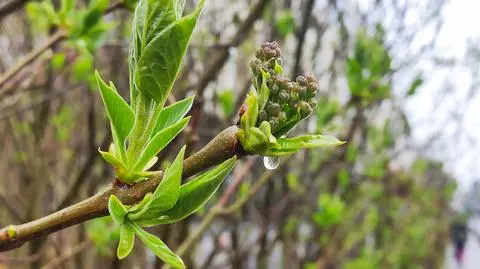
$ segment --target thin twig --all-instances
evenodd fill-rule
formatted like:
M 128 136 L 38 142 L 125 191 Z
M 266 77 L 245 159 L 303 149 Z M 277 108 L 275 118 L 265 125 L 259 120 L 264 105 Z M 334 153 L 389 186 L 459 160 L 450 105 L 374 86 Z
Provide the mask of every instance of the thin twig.
M 300 67 L 301 69 L 300 64 L 302 60 L 302 58 L 304 43 L 306 34 L 314 6 L 315 0 L 308 0 L 308 2 L 306 3 L 304 11 L 302 16 L 303 20 L 297 40 L 298 40 L 296 49 L 295 54 L 295 62 L 292 74 L 292 79 L 296 76 L 301 72 Z
M 31 52 L 23 59 L 10 69 L 5 72 L 0 78 L 0 89 L 12 78 L 25 67 L 34 61 L 50 48 L 61 41 L 67 37 L 67 33 L 63 31 L 59 31 L 54 34 L 48 38 L 47 42 L 46 42 L 41 46 L 35 49 Z M 0 97 L 6 93 L 6 90 L 0 90 Z
M 56 258 L 52 260 L 48 263 L 45 265 L 40 268 L 42 269 L 51 269 L 59 267 L 60 265 L 73 257 L 78 254 L 86 250 L 91 247 L 92 243 L 92 242 L 88 239 L 84 241 L 65 252 L 61 254 Z

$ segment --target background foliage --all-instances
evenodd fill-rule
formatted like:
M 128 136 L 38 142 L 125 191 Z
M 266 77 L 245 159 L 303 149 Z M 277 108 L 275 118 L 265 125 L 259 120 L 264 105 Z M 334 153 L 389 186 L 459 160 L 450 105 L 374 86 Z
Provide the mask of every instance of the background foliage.
M 286 72 L 291 78 L 307 71 L 320 79 L 320 97 L 314 114 L 291 134 L 313 133 L 334 135 L 348 142 L 341 147 L 330 150 L 301 151 L 292 157 L 282 157 L 277 170 L 266 170 L 260 157 L 246 157 L 241 159 L 214 199 L 193 216 L 175 224 L 156 227 L 148 231 L 159 236 L 193 268 L 310 268 L 439 268 L 443 265 L 451 214 L 449 207 L 455 185 L 451 177 L 444 172 L 441 164 L 426 157 L 423 150 L 411 143 L 410 126 L 403 104 L 421 90 L 423 75 L 411 72 L 410 65 L 419 55 L 399 55 L 398 50 L 408 51 L 416 30 L 405 23 L 405 7 L 389 1 L 381 1 L 367 12 L 348 1 L 208 0 L 203 14 L 192 37 L 191 45 L 171 95 L 161 98 L 169 104 L 195 94 L 189 127 L 160 153 L 157 168 L 161 169 L 176 156 L 182 145 L 187 144 L 186 156 L 196 151 L 220 131 L 238 120 L 237 113 L 251 86 L 251 76 L 248 65 L 261 41 L 277 40 L 283 50 Z M 128 99 L 129 80 L 127 58 L 134 1 L 118 2 L 103 0 L 25 1 L 19 1 L 15 12 L 0 16 L 0 36 L 9 42 L 0 62 L 0 123 L 1 141 L 0 172 L 0 226 L 35 219 L 92 195 L 112 179 L 115 171 L 99 157 L 98 147 L 106 150 L 111 140 L 109 126 L 96 85 L 94 69 L 100 70 L 104 81 L 112 80 L 123 98 Z M 84 223 L 31 243 L 17 250 L 0 254 L 0 266 L 24 268 L 101 268 L 160 268 L 163 264 L 141 244 L 136 244 L 135 254 L 119 262 L 114 254 L 120 231 L 108 216 Z M 428 23 L 436 21 L 443 2 L 431 0 L 424 11 L 429 13 Z M 374 15 L 398 12 L 398 23 L 386 23 Z M 43 53 L 23 67 L 22 62 L 47 43 Z M 185 9 L 190 13 L 197 4 L 187 0 Z M 4 75 L 21 66 L 16 73 L 3 82 Z

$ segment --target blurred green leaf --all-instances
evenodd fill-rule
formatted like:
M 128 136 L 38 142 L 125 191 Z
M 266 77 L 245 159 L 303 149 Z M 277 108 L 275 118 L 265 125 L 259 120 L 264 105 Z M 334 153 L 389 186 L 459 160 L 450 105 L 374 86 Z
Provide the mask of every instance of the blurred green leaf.
M 186 268 L 181 258 L 170 250 L 165 244 L 164 242 L 157 237 L 145 231 L 140 227 L 133 222 L 132 227 L 135 233 L 150 250 L 165 263 L 170 265 L 176 268 Z
M 234 97 L 234 93 L 231 89 L 227 89 L 217 93 L 217 97 L 221 105 L 223 114 L 226 117 L 230 117 L 234 111 L 233 111 L 235 103 Z
M 275 23 L 275 26 L 279 34 L 282 38 L 284 38 L 289 34 L 293 32 L 294 32 L 296 26 L 296 22 L 292 12 L 290 11 L 292 10 L 283 10 L 278 16 L 278 17 Z
M 423 78 L 422 80 L 421 76 L 417 76 L 410 86 L 410 87 L 407 93 L 408 96 L 411 96 L 415 94 L 417 89 L 423 84 Z

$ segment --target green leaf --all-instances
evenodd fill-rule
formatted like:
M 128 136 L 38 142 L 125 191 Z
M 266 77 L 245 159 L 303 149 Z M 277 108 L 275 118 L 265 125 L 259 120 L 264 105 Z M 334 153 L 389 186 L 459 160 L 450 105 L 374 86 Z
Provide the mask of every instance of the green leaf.
M 89 4 L 88 9 L 83 21 L 83 26 L 82 33 L 86 32 L 98 23 L 103 15 L 104 12 L 108 7 L 110 0 L 92 0 Z
M 190 117 L 186 117 L 180 121 L 162 130 L 155 135 L 147 145 L 142 155 L 134 166 L 133 171 L 142 171 L 149 162 L 152 159 L 185 128 L 189 121 Z
M 146 194 L 140 203 L 138 203 L 132 206 L 128 209 L 128 216 L 130 216 L 130 214 L 134 214 L 138 212 L 143 209 L 143 208 L 151 199 L 153 195 L 154 194 L 150 192 Z
M 174 223 L 183 219 L 195 212 L 205 204 L 213 195 L 234 166 L 237 158 L 236 157 L 232 157 L 221 164 L 186 183 L 181 186 L 178 200 L 174 207 L 162 213 L 163 215 L 155 219 L 136 220 L 137 223 L 143 226 L 152 226 L 160 224 Z
M 270 75 L 262 69 L 261 71 L 262 75 L 262 81 L 258 95 L 258 102 L 259 110 L 261 110 L 264 108 L 268 101 L 270 93 L 269 89 L 267 86 L 266 82 L 268 78 Z
M 182 148 L 173 162 L 171 166 L 166 169 L 161 182 L 157 187 L 152 197 L 148 203 L 142 208 L 142 210 L 135 214 L 129 215 L 130 220 L 134 220 L 140 217 L 145 219 L 146 218 L 153 218 L 163 211 L 170 209 L 177 203 L 183 168 L 183 162 L 185 150 L 185 146 Z
M 125 142 L 133 127 L 135 119 L 134 112 L 120 95 L 116 91 L 112 83 L 111 86 L 107 86 L 98 73 L 96 72 L 97 83 L 109 118 L 111 123 L 112 133 L 114 141 L 117 151 L 115 152 L 116 156 L 121 158 L 126 163 Z
M 144 47 L 141 51 L 141 56 L 136 64 L 135 77 L 135 83 L 138 91 L 148 94 L 151 98 L 155 99 L 160 106 L 163 105 L 169 93 L 178 74 L 192 33 L 205 2 L 205 0 L 201 0 L 193 13 L 173 22 L 160 32 L 155 32 L 153 37 Z
M 418 75 L 412 83 L 407 93 L 408 96 L 411 96 L 415 94 L 418 87 L 420 87 L 423 83 L 423 79 L 419 76 Z
M 282 12 L 281 12 L 277 19 L 275 23 L 276 28 L 282 38 L 285 38 L 288 34 L 293 32 L 294 31 L 296 26 L 296 22 L 291 10 L 286 10 Z
M 122 259 L 126 257 L 132 251 L 135 241 L 135 234 L 129 222 L 126 222 L 120 226 L 120 236 L 119 243 L 117 249 L 117 255 L 118 259 Z
M 181 17 L 183 13 L 185 4 L 186 1 L 184 0 L 175 0 L 176 4 L 175 6 L 177 19 Z
M 220 103 L 222 108 L 223 114 L 225 117 L 229 117 L 235 111 L 233 111 L 235 103 L 235 98 L 234 93 L 230 88 L 219 93 L 217 93 L 217 97 Z
M 102 150 L 98 149 L 104 160 L 106 161 L 118 169 L 125 169 L 124 163 L 114 155 L 112 153 L 108 152 L 100 151 Z
M 156 1 L 146 0 L 140 0 L 136 7 L 133 20 L 132 36 L 129 48 L 129 72 L 131 104 L 134 109 L 136 105 L 136 98 L 139 90 L 135 78 L 138 64 L 146 46 L 151 40 L 156 35 L 165 29 L 170 24 L 174 22 L 176 18 L 172 0 L 160 0 Z M 129 7 L 134 3 L 128 3 Z
M 194 96 L 183 99 L 183 100 L 164 108 L 161 112 L 158 120 L 157 120 L 155 128 L 152 136 L 158 133 L 158 132 L 182 119 L 188 112 L 193 104 Z
M 55 53 L 52 58 L 51 60 L 52 68 L 56 71 L 57 71 L 63 67 L 64 67 L 65 61 L 65 53 Z
M 108 205 L 108 210 L 112 218 L 115 222 L 116 223 L 120 225 L 124 223 L 125 217 L 127 213 L 127 209 L 122 203 L 116 196 L 112 194 L 109 198 Z
M 181 258 L 170 250 L 162 240 L 155 236 L 147 232 L 140 227 L 136 223 L 132 223 L 132 227 L 135 233 L 153 253 L 158 257 L 164 262 L 176 268 L 186 268 Z
M 240 121 L 242 129 L 246 132 L 248 137 L 248 131 L 250 127 L 255 127 L 258 119 L 259 107 L 258 103 L 258 99 L 254 92 L 250 92 L 247 96 L 246 100 L 245 102 L 247 106 L 247 110 L 246 111 L 242 116 Z
M 316 135 L 305 135 L 292 138 L 280 138 L 276 140 L 280 147 L 274 148 L 270 148 L 265 152 L 265 156 L 278 156 L 287 155 L 295 153 L 300 149 L 305 148 L 312 148 L 332 146 L 336 146 L 341 145 L 345 143 L 332 136 Z

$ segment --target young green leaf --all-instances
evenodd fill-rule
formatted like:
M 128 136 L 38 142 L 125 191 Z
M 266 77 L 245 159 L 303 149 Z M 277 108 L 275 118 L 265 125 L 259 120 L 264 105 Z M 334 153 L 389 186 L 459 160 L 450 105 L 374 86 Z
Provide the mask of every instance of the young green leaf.
M 175 6 L 177 19 L 181 18 L 182 14 L 184 10 L 185 2 L 187 1 L 183 0 L 175 0 L 176 4 Z
M 160 32 L 156 33 L 150 42 L 149 41 L 141 52 L 141 56 L 136 64 L 135 77 L 135 83 L 139 91 L 146 93 L 152 98 L 156 100 L 159 105 L 163 105 L 169 92 L 170 91 L 177 76 L 192 33 L 206 0 L 201 0 L 194 12 L 172 23 Z
M 98 150 L 105 161 L 106 161 L 118 169 L 125 169 L 125 167 L 122 161 L 109 152 L 105 152 L 98 149 Z
M 186 183 L 181 186 L 180 189 L 178 200 L 174 207 L 162 213 L 160 217 L 153 219 L 139 219 L 135 222 L 143 226 L 152 226 L 160 224 L 174 223 L 183 219 L 195 212 L 200 208 L 211 198 L 223 181 L 233 168 L 237 158 L 236 157 L 232 157 L 221 164 Z
M 193 96 L 184 99 L 169 106 L 164 108 L 161 112 L 159 118 L 156 123 L 155 129 L 152 133 L 152 137 L 153 136 L 165 128 L 175 123 L 181 119 L 187 114 L 191 107 L 193 103 L 194 98 Z
M 128 216 L 130 216 L 130 214 L 134 214 L 138 212 L 143 209 L 143 208 L 151 199 L 153 195 L 154 194 L 150 192 L 146 194 L 140 203 L 134 205 L 129 208 L 128 209 Z
M 83 23 L 83 27 L 82 31 L 83 33 L 87 31 L 97 24 L 100 20 L 104 12 L 108 7 L 110 0 L 91 0 L 89 4 L 86 15 L 84 18 Z
M 185 128 L 189 121 L 190 117 L 187 117 L 169 127 L 162 130 L 155 135 L 147 145 L 142 155 L 134 166 L 133 171 L 143 171 L 145 167 L 149 162 L 153 158 L 171 141 Z
M 171 166 L 166 169 L 161 182 L 157 187 L 152 197 L 148 203 L 138 213 L 129 215 L 130 220 L 134 220 L 140 217 L 144 218 L 153 218 L 158 215 L 159 212 L 165 211 L 172 208 L 176 203 L 178 199 L 183 167 L 183 162 L 185 150 L 185 146 L 182 148 L 173 162 Z
M 247 109 L 245 113 L 241 116 L 241 120 L 240 121 L 242 129 L 246 131 L 247 132 L 250 127 L 256 127 L 256 125 L 258 118 L 258 112 L 259 110 L 258 99 L 254 92 L 250 92 L 247 97 L 246 100 Z M 248 132 L 247 135 L 248 137 Z
M 120 225 L 124 223 L 125 217 L 128 212 L 127 209 L 116 196 L 112 194 L 109 198 L 108 205 L 108 210 L 112 218 L 115 222 L 116 223 Z
M 133 127 L 134 122 L 135 118 L 133 110 L 131 109 L 125 101 L 116 91 L 114 87 L 109 87 L 101 78 L 97 71 L 96 76 L 97 81 L 100 91 L 108 116 L 110 120 L 112 129 L 112 133 L 115 145 L 118 151 L 116 151 L 117 157 L 120 157 L 124 162 L 126 161 L 125 146 L 125 142 Z
M 163 241 L 157 237 L 147 232 L 140 227 L 136 223 L 132 223 L 132 227 L 135 233 L 154 254 L 167 264 L 168 264 L 176 268 L 186 268 L 181 258 L 169 249 Z
M 119 243 L 117 249 L 117 255 L 118 259 L 122 259 L 126 257 L 130 253 L 133 248 L 135 241 L 135 234 L 132 227 L 131 226 L 131 225 L 128 221 L 126 222 L 120 226 L 120 236 Z
M 279 147 L 275 148 L 271 148 L 265 152 L 265 156 L 276 156 L 287 155 L 295 153 L 300 149 L 305 148 L 314 148 L 321 147 L 336 146 L 341 145 L 345 143 L 332 136 L 316 135 L 305 135 L 292 138 L 281 138 L 277 140 Z
M 261 68 L 262 77 L 262 81 L 258 95 L 258 102 L 259 110 L 261 110 L 264 108 L 268 101 L 270 93 L 269 88 L 268 88 L 266 83 L 268 78 L 270 75 L 262 69 Z

